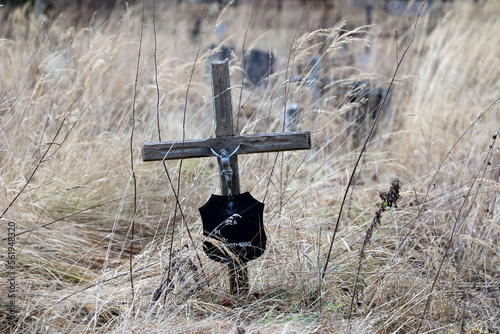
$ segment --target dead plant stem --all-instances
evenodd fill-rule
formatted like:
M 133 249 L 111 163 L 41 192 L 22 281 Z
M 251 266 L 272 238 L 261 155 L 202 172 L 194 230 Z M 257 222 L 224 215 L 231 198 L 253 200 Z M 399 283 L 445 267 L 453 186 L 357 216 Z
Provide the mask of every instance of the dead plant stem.
M 183 113 L 182 134 L 182 145 L 181 156 L 178 170 L 177 189 L 177 193 L 174 193 L 177 203 L 174 210 L 174 214 L 172 224 L 172 228 L 170 241 L 169 258 L 166 283 L 168 284 L 170 282 L 170 278 L 172 266 L 173 250 L 174 238 L 177 212 L 180 207 L 180 205 L 178 197 L 180 193 L 180 185 L 182 168 L 184 151 L 185 144 L 186 128 L 186 116 L 187 112 L 188 98 L 192 80 L 198 59 L 200 51 L 202 47 L 203 43 L 203 33 L 200 38 L 197 50 L 189 78 L 185 96 L 184 109 Z M 182 220 L 187 229 L 190 238 L 193 240 L 188 226 L 186 221 L 183 216 Z M 198 257 L 200 263 L 201 265 L 201 259 Z M 164 299 L 166 296 L 164 294 Z
M 134 164 L 134 152 L 133 145 L 135 126 L 135 119 L 137 96 L 137 90 L 140 65 L 141 53 L 144 27 L 145 7 L 145 3 L 144 0 L 142 2 L 142 19 L 141 24 L 139 46 L 138 51 L 136 71 L 133 96 L 132 117 L 132 122 L 130 140 L 130 156 L 131 170 L 134 190 L 133 195 L 133 215 L 131 225 L 131 240 L 130 244 L 129 267 L 131 291 L 132 303 L 132 317 L 135 317 L 134 289 L 133 272 L 133 252 L 135 227 L 135 223 L 137 212 L 137 182 Z
M 368 143 L 373 135 L 379 119 L 381 111 L 387 99 L 389 93 L 394 83 L 396 76 L 407 53 L 412 45 L 415 38 L 417 25 L 423 9 L 427 2 L 426 0 L 422 5 L 418 14 L 412 33 L 412 37 L 398 62 L 390 83 L 385 94 L 381 104 L 377 107 L 376 112 L 376 116 L 370 131 L 359 154 L 357 159 L 345 190 L 335 227 L 334 232 L 330 244 L 322 275 L 323 280 L 329 263 L 333 246 L 340 222 L 342 215 L 343 210 L 349 190 L 355 176 L 357 167 L 358 167 L 366 149 Z
M 255 0 L 253 0 L 252 8 L 247 26 L 245 32 L 242 45 L 242 68 L 244 71 L 246 64 L 245 55 L 246 51 L 245 48 L 247 35 L 253 18 L 255 7 Z M 238 111 L 236 115 L 236 130 L 235 134 L 239 134 L 239 123 L 241 108 L 242 94 L 244 87 L 245 75 L 242 75 L 241 86 L 238 105 Z
M 158 79 L 157 47 L 156 19 L 156 0 L 154 0 L 153 5 L 153 21 L 154 43 L 154 56 L 155 76 L 155 80 L 157 95 L 156 113 L 157 123 L 158 140 L 161 142 L 160 112 L 160 93 Z M 194 248 L 196 248 L 190 229 L 186 221 L 184 213 L 179 201 L 178 193 L 177 193 L 172 181 L 170 174 L 166 165 L 165 160 L 163 160 L 162 163 L 168 180 L 176 202 L 176 206 L 181 214 L 182 220 L 185 224 L 186 229 L 191 242 L 192 242 Z M 198 253 L 195 254 L 198 260 L 202 274 L 205 277 L 203 266 L 201 260 Z M 168 282 L 170 275 L 169 273 L 168 276 L 165 282 Z M 206 281 L 208 285 L 209 284 L 207 279 Z

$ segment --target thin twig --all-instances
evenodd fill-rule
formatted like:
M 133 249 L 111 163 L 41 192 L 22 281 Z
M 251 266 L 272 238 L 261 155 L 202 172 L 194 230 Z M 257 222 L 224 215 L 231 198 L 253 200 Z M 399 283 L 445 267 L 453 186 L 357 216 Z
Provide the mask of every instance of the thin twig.
M 135 121 L 136 105 L 138 81 L 140 65 L 141 54 L 143 35 L 144 28 L 145 4 L 144 0 L 143 0 L 142 17 L 140 35 L 137 63 L 135 80 L 134 87 L 132 115 L 132 125 L 130 139 L 130 156 L 131 170 L 134 188 L 133 203 L 133 215 L 131 225 L 131 241 L 130 245 L 129 266 L 130 282 L 131 286 L 132 306 L 132 317 L 135 317 L 134 289 L 133 274 L 133 250 L 134 242 L 135 222 L 137 211 L 137 182 L 135 172 L 134 161 L 133 138 L 134 140 Z
M 155 81 L 156 85 L 157 97 L 156 113 L 157 123 L 158 141 L 162 142 L 161 141 L 160 113 L 160 93 L 158 79 L 157 51 L 157 45 L 156 22 L 156 0 L 154 0 L 153 5 L 153 21 L 154 43 L 154 53 L 155 75 Z M 180 203 L 178 194 L 175 188 L 166 164 L 165 160 L 163 160 L 162 163 L 164 169 L 176 202 L 176 207 L 179 211 L 183 222 L 185 222 L 185 226 L 189 237 L 192 244 L 195 249 L 196 246 L 189 227 L 186 221 L 184 213 Z M 203 266 L 201 259 L 198 253 L 195 254 L 199 263 L 202 274 L 205 277 Z M 168 273 L 165 282 L 168 282 L 169 276 L 170 278 L 170 273 Z M 208 286 L 209 286 L 208 280 L 205 280 Z M 200 49 L 199 47 L 198 53 Z M 175 215 L 174 220 L 175 222 Z
M 287 81 L 289 68 L 290 68 L 290 61 L 292 57 L 292 53 L 294 44 L 297 40 L 298 30 L 303 20 L 306 7 L 307 7 L 308 0 L 307 0 L 303 8 L 300 19 L 298 23 L 290 46 L 289 51 L 287 62 L 287 66 L 285 71 L 285 84 Z M 279 157 L 280 153 L 279 151 L 276 155 L 274 163 L 268 178 L 268 182 L 266 187 L 266 191 L 263 200 L 264 202 L 268 194 L 270 184 L 273 173 Z M 287 89 L 288 85 L 286 84 L 284 85 L 284 108 L 285 112 L 283 118 L 283 125 L 282 130 L 285 130 L 286 119 L 287 97 L 288 91 Z M 283 198 L 280 195 L 280 214 L 281 216 L 282 204 Z M 292 62 L 292 69 L 290 73 L 290 78 L 293 73 L 294 59 Z M 283 156 L 284 152 L 281 152 Z M 292 58 L 295 59 L 295 57 Z M 282 162 L 283 165 L 283 159 Z
M 249 20 L 245 32 L 242 45 L 242 66 L 243 72 L 240 92 L 238 106 L 238 111 L 236 115 L 236 134 L 240 133 L 239 132 L 239 122 L 241 107 L 242 95 L 244 87 L 245 76 L 246 72 L 245 70 L 246 64 L 245 54 L 246 52 L 245 48 L 247 35 L 248 32 L 253 18 L 255 7 L 256 2 L 253 0 L 252 9 L 251 11 Z
M 192 80 L 200 51 L 202 47 L 203 39 L 203 34 L 202 32 L 199 42 L 194 62 L 191 71 L 186 91 L 183 115 L 182 132 L 182 144 L 181 157 L 178 170 L 177 189 L 176 200 L 178 205 L 175 206 L 173 219 L 172 224 L 172 229 L 170 241 L 169 258 L 169 262 L 167 272 L 167 276 L 166 283 L 170 282 L 170 278 L 172 266 L 173 248 L 177 211 L 180 206 L 178 199 L 178 195 L 180 194 L 180 184 L 182 167 L 184 156 L 183 158 L 184 153 L 186 130 L 186 119 L 188 99 L 190 89 Z M 191 236 L 187 223 L 183 217 L 184 224 L 187 228 L 190 239 Z
M 370 132 L 366 139 L 362 148 L 359 154 L 348 182 L 343 198 L 332 238 L 330 244 L 322 275 L 322 279 L 324 278 L 330 259 L 333 246 L 340 222 L 342 216 L 343 208 L 345 204 L 349 189 L 352 183 L 358 166 L 363 156 L 367 146 L 373 134 L 378 123 L 379 117 L 382 109 L 385 104 L 386 100 L 395 80 L 396 76 L 407 53 L 412 45 L 415 38 L 417 25 L 423 9 L 427 2 L 426 0 L 422 5 L 418 14 L 412 33 L 412 37 L 403 54 L 398 62 L 390 83 L 388 87 L 382 103 L 377 107 L 376 112 L 376 116 L 374 121 Z
M 157 43 L 156 20 L 156 0 L 154 0 L 153 3 L 153 23 L 154 45 L 154 57 L 155 77 L 155 81 L 157 94 L 156 115 L 157 121 L 158 141 L 161 142 L 161 138 L 160 119 L 159 115 L 160 105 L 160 95 L 158 79 L 158 74 L 157 51 Z
M 289 50 L 286 69 L 285 70 L 285 83 L 287 83 L 289 79 L 287 78 L 292 78 L 295 59 L 295 57 L 292 58 L 292 54 L 294 43 L 296 42 L 299 28 L 302 23 L 304 16 L 309 0 L 306 0 L 302 11 L 301 16 L 296 28 Z M 284 107 L 283 122 L 282 131 L 285 131 L 286 121 L 286 114 L 288 94 L 288 84 L 285 84 L 284 91 L 284 104 L 283 109 Z M 291 71 L 290 68 L 290 60 L 292 62 Z M 290 76 L 287 75 L 290 69 Z

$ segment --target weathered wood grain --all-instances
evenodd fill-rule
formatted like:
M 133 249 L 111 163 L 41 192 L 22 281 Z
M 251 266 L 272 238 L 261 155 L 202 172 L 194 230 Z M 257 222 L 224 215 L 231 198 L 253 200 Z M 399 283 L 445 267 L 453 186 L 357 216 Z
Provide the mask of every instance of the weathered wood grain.
M 236 136 L 220 137 L 204 139 L 186 140 L 183 145 L 182 141 L 172 141 L 144 143 L 142 153 L 144 161 L 155 161 L 170 160 L 184 158 L 197 158 L 214 156 L 210 149 L 211 146 L 217 152 L 224 148 L 230 153 L 240 144 L 241 144 L 237 154 L 246 154 L 307 149 L 311 149 L 311 139 L 309 130 L 300 132 L 284 133 L 274 133 Z
M 215 120 L 215 131 L 216 137 L 220 137 L 235 136 L 235 131 L 233 117 L 231 90 L 228 60 L 224 61 L 211 63 L 213 104 Z M 231 192 L 235 195 L 240 194 L 239 169 L 237 155 L 232 155 L 229 159 L 232 171 L 231 188 Z M 228 187 L 226 184 L 225 178 L 221 176 L 220 180 L 222 193 L 224 195 L 228 195 Z M 217 159 L 221 174 L 223 169 L 220 159 Z M 225 147 L 221 147 L 226 149 L 230 155 L 232 151 Z M 220 149 L 212 148 L 220 153 Z
M 230 81 L 228 61 L 217 62 L 211 63 L 212 79 L 213 104 L 215 116 L 215 133 L 216 137 L 235 136 L 235 131 L 233 118 L 233 114 Z

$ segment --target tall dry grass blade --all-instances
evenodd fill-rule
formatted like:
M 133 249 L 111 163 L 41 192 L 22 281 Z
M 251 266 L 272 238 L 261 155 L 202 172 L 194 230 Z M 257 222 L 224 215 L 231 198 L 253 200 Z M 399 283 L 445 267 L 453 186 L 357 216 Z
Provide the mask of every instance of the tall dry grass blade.
M 137 182 L 134 164 L 134 151 L 133 147 L 134 143 L 134 137 L 136 117 L 136 112 L 137 90 L 139 74 L 141 55 L 144 28 L 145 8 L 145 3 L 144 0 L 142 2 L 142 18 L 139 41 L 136 71 L 134 86 L 131 120 L 132 126 L 131 125 L 130 144 L 130 154 L 131 174 L 133 181 L 133 210 L 131 226 L 131 239 L 130 244 L 129 267 L 131 291 L 132 309 L 132 317 L 135 317 L 135 295 L 134 291 L 133 268 L 133 251 L 135 232 L 135 222 L 137 214 Z

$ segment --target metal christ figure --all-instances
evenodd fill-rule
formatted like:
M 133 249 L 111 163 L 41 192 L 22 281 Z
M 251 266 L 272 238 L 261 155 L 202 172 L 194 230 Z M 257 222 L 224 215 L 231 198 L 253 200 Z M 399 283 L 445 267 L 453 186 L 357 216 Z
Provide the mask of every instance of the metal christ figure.
M 230 201 L 234 200 L 233 199 L 232 188 L 232 183 L 233 171 L 230 165 L 230 159 L 240 148 L 241 144 L 239 144 L 234 151 L 230 154 L 224 149 L 220 149 L 220 154 L 216 152 L 211 146 L 210 149 L 214 155 L 215 155 L 220 159 L 221 163 L 221 169 L 222 167 L 221 176 L 224 178 L 227 189 L 228 196 Z

